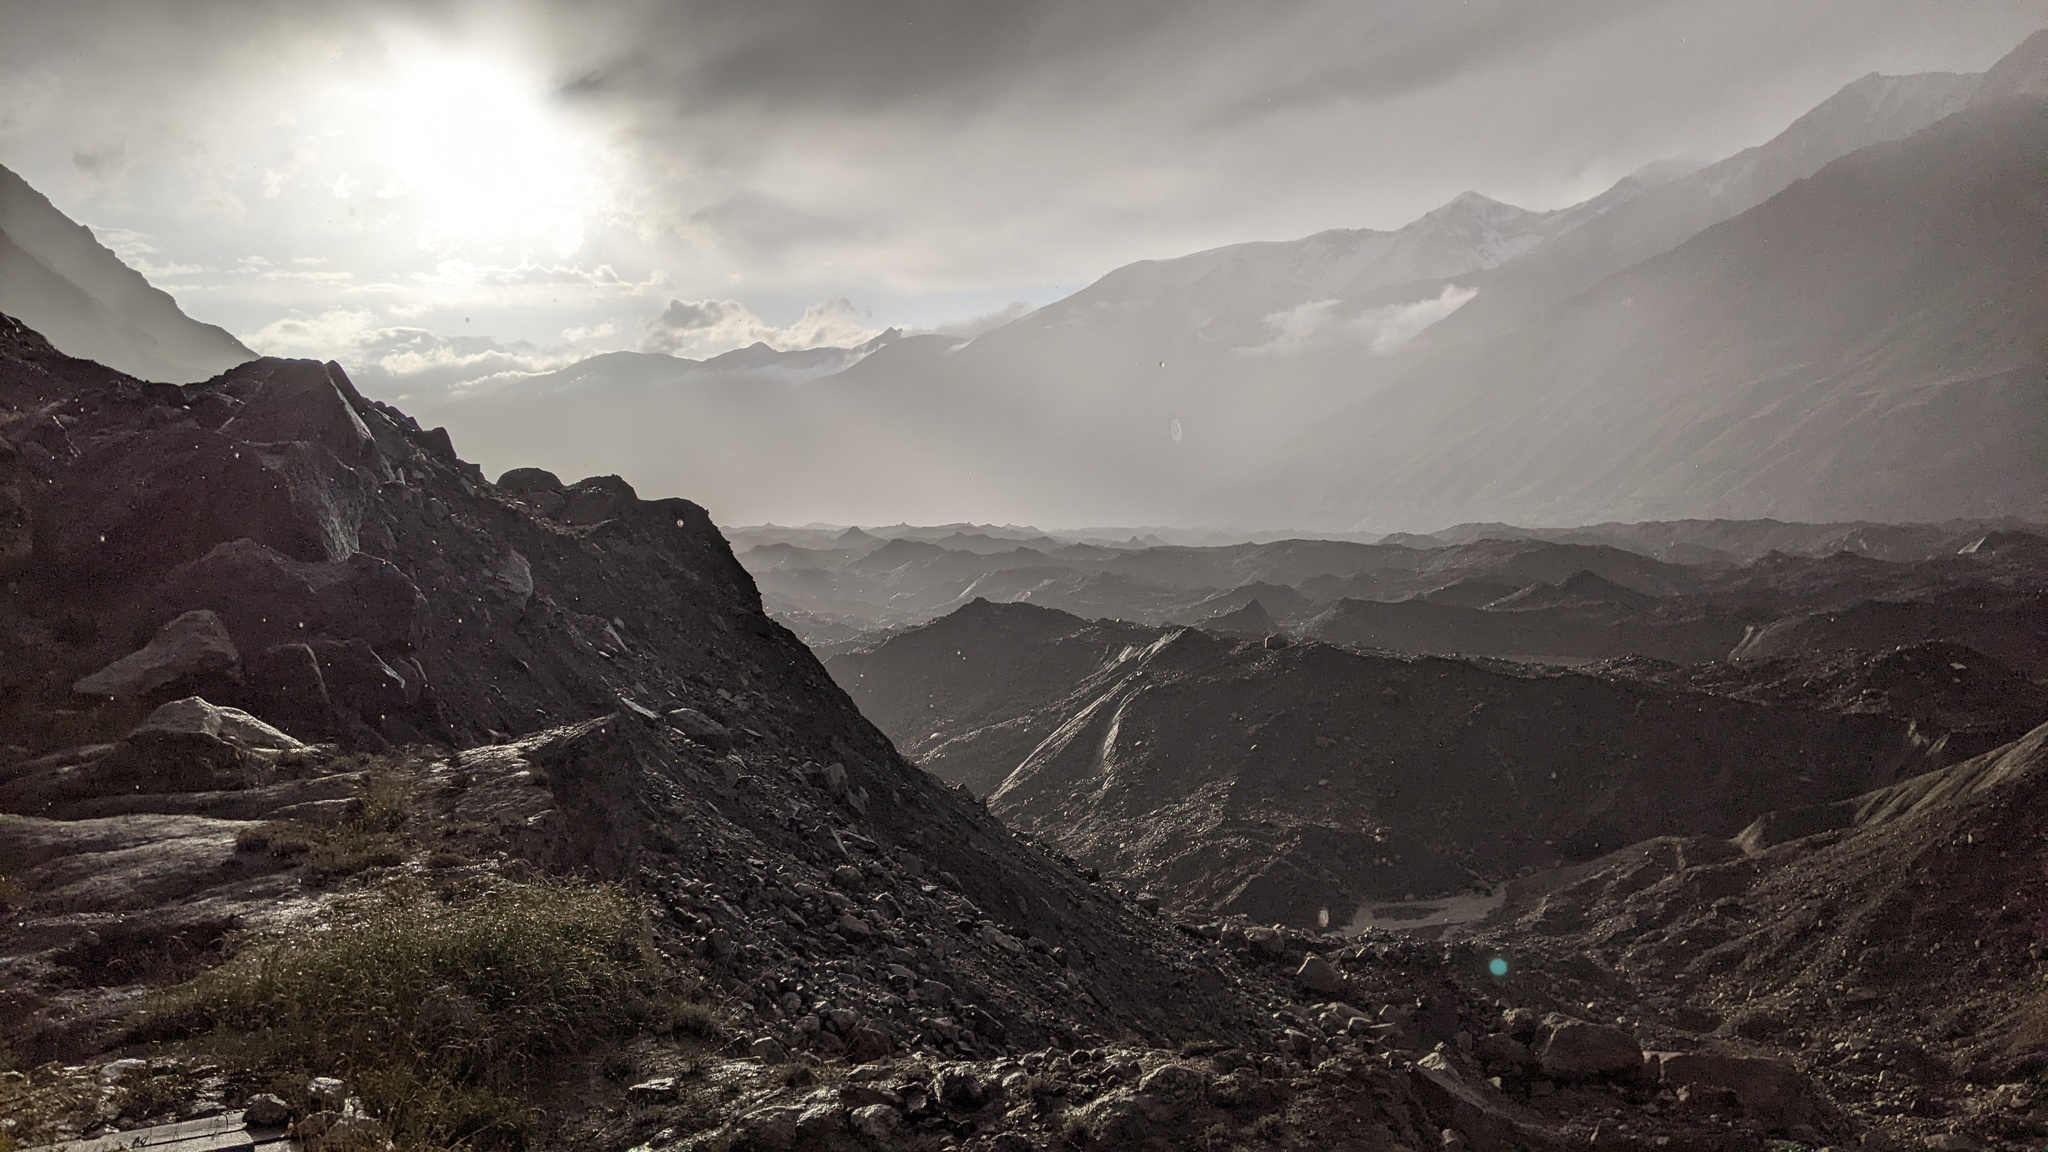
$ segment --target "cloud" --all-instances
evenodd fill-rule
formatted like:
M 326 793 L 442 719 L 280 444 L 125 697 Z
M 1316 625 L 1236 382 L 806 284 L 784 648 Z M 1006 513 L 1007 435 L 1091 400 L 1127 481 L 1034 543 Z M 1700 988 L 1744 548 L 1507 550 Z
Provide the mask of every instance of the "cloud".
M 590 355 L 587 350 L 564 347 L 546 348 L 524 341 L 503 342 L 484 336 L 448 336 L 422 328 L 382 324 L 370 310 L 333 309 L 316 315 L 287 317 L 241 337 L 250 347 L 266 355 L 333 360 L 342 363 L 356 384 L 373 395 L 398 396 L 433 402 L 494 391 L 571 364 Z
M 638 281 L 623 278 L 610 264 L 600 264 L 590 268 L 574 265 L 541 264 L 525 262 L 511 266 L 480 265 L 459 258 L 440 261 L 433 273 L 417 276 L 422 282 L 467 288 L 482 287 L 573 287 L 599 289 L 611 294 L 634 295 L 659 290 L 667 278 L 658 272 Z
M 1263 318 L 1272 338 L 1264 343 L 1235 350 L 1241 355 L 1257 357 L 1294 355 L 1331 346 L 1361 346 L 1374 355 L 1389 355 L 1476 297 L 1478 290 L 1447 284 L 1437 297 L 1367 309 L 1347 318 L 1338 314 L 1345 302 L 1339 299 L 1314 300 Z
M 825 347 L 854 347 L 879 335 L 883 331 L 845 297 L 810 305 L 798 320 L 784 328 L 771 325 L 738 302 L 730 299 L 670 300 L 662 313 L 649 322 L 639 350 L 698 359 L 761 342 L 780 351 Z

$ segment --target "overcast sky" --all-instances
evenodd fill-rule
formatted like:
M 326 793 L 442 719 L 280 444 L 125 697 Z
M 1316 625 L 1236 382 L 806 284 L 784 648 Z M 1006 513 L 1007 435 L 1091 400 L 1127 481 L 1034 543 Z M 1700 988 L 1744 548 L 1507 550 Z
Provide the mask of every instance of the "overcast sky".
M 1131 260 L 1341 227 L 1394 227 L 1468 188 L 1532 208 L 1563 206 L 1661 157 L 1716 158 L 1762 141 L 1847 81 L 1870 71 L 1980 70 L 2048 20 L 2048 0 L 1234 0 L 837 0 L 559 4 L 8 0 L 0 6 L 0 159 L 205 319 L 223 324 L 262 351 L 378 360 L 391 377 L 537 369 L 599 351 L 635 347 L 701 356 L 762 339 L 782 347 L 854 342 L 885 326 L 967 325 L 1018 301 L 1042 305 Z

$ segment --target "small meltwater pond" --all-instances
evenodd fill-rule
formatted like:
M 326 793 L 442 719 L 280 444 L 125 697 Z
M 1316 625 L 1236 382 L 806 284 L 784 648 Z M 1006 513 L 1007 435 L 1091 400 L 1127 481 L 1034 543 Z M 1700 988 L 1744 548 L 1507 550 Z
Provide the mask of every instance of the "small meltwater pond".
M 1354 935 L 1370 929 L 1406 932 L 1429 939 L 1453 939 L 1503 905 L 1507 895 L 1506 884 L 1489 893 L 1468 893 L 1436 899 L 1401 902 L 1371 902 L 1360 907 L 1345 932 Z

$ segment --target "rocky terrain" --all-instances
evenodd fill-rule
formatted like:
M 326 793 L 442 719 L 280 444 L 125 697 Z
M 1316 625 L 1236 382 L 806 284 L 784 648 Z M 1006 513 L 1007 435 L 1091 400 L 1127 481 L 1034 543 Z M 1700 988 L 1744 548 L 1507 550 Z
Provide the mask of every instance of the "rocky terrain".
M 1272 628 L 1336 643 L 1409 652 L 1578 660 L 1637 655 L 1683 662 L 1720 659 L 1746 644 L 1745 656 L 1846 648 L 1872 649 L 1946 636 L 1980 648 L 2016 667 L 2032 667 L 2043 631 L 2038 615 L 2041 561 L 2048 537 L 2018 521 L 1884 526 L 1715 521 L 1539 531 L 1504 525 L 1466 525 L 1433 536 L 1395 535 L 1374 542 L 1285 539 L 1209 545 L 1176 545 L 1134 537 L 1123 541 L 994 529 L 889 534 L 756 528 L 740 531 L 739 559 L 757 579 L 770 612 L 825 657 L 863 646 L 981 599 L 1042 605 L 1087 618 L 1202 626 L 1257 599 Z
M 1699 666 L 1629 658 L 1579 673 L 1230 636 L 1310 603 L 1291 583 L 1236 579 L 1193 600 L 1214 633 L 981 602 L 834 664 L 851 700 L 797 638 L 765 615 L 754 583 L 696 505 L 523 469 L 487 482 L 439 432 L 356 394 L 340 366 L 264 359 L 189 388 L 145 383 L 59 353 L 11 320 L 0 331 L 0 655 L 1 1142 L 22 1146 L 210 1115 L 317 1147 L 825 1149 L 1319 1147 L 1754 1149 L 1940 1138 L 1952 1149 L 2032 1136 L 2034 911 L 2024 900 L 2040 737 L 1934 772 L 2038 716 L 2034 682 L 1947 641 L 1872 657 L 1806 652 Z M 1444 890 L 1512 873 L 1493 926 L 1448 943 L 1379 928 L 1337 935 L 1365 893 Z M 1551 607 L 1700 592 L 1690 569 L 1659 586 L 1498 568 L 1547 549 L 1486 545 L 1500 581 L 1455 572 L 1445 597 Z M 914 767 L 854 705 L 944 775 L 1010 748 L 1030 764 L 967 792 Z M 1933 1011 L 1911 981 L 1968 937 L 1973 961 L 1943 967 L 1960 1009 Z M 1967 869 L 1938 914 L 1914 863 L 1947 853 Z M 1168 845 L 1173 805 L 1208 821 L 1196 842 Z M 1869 577 L 1819 579 L 1808 570 L 1770 583 L 1867 591 Z
M 1297 925 L 1347 924 L 1370 903 L 1449 895 L 1658 835 L 1732 835 L 1762 810 L 1843 799 L 1970 754 L 2048 719 L 2048 698 L 2023 677 L 1959 646 L 1907 651 L 1836 672 L 1833 691 L 1816 688 L 1813 670 L 1758 663 L 1718 682 L 1700 665 L 1686 678 L 1645 660 L 1583 671 L 1424 658 L 1079 619 L 1039 607 L 982 603 L 828 663 L 859 705 L 925 767 L 982 795 L 1006 822 L 1044 836 L 1081 860 L 1190 908 Z

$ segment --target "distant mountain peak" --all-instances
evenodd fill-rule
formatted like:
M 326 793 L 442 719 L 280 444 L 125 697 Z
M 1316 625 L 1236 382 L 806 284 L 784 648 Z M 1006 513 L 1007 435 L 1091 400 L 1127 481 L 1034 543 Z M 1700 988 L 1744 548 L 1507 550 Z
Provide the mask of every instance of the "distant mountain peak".
M 1980 102 L 2026 96 L 2048 97 L 2048 27 L 2035 32 L 1983 74 L 1983 82 L 1974 98 Z

